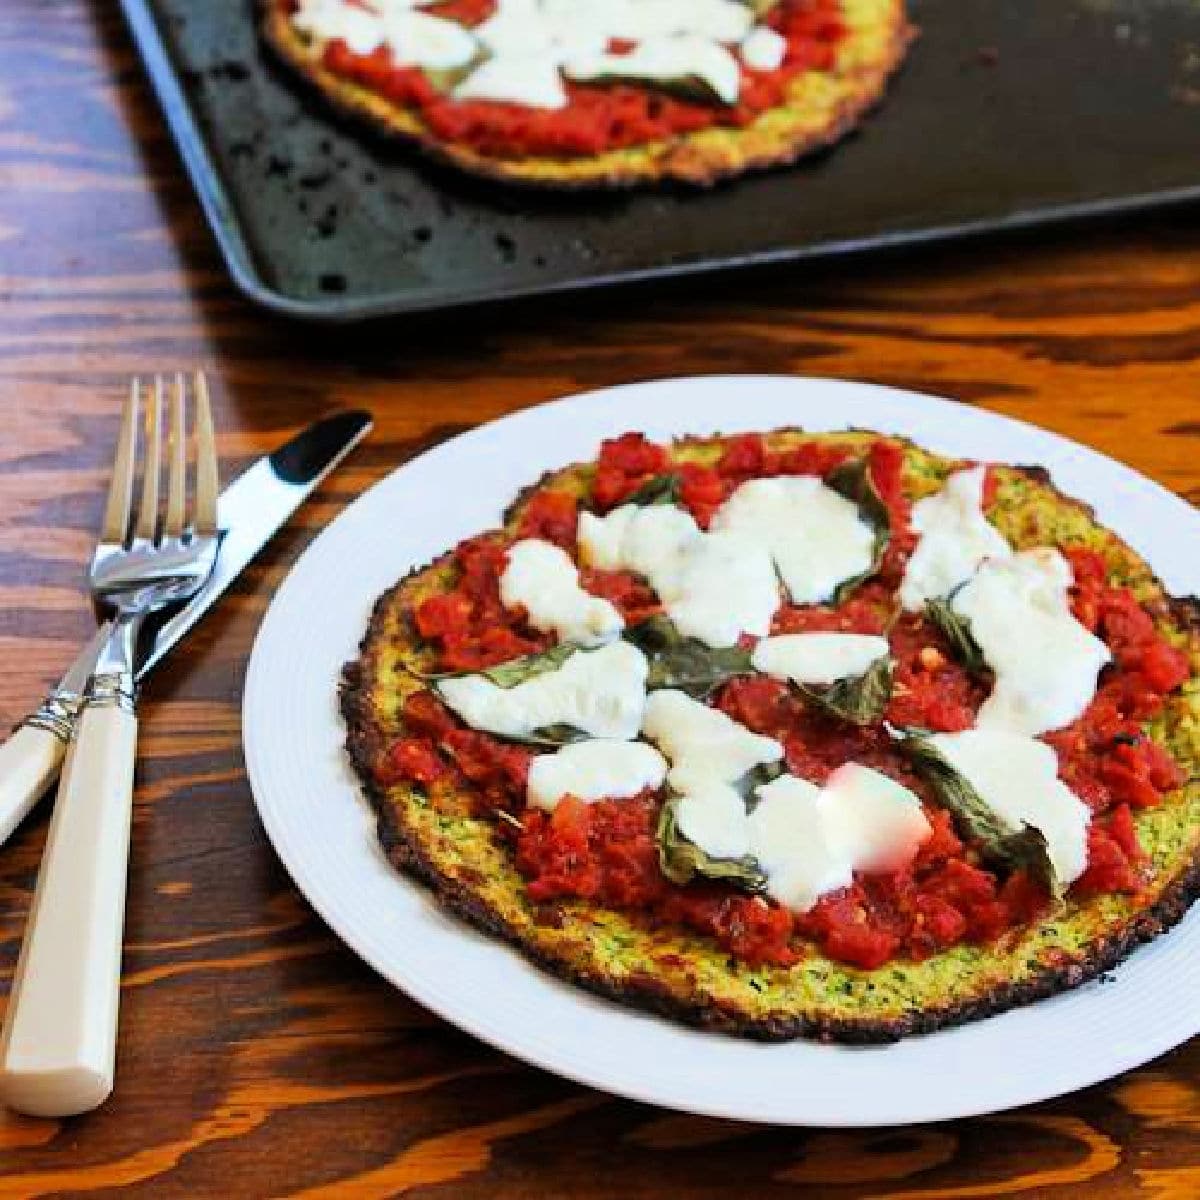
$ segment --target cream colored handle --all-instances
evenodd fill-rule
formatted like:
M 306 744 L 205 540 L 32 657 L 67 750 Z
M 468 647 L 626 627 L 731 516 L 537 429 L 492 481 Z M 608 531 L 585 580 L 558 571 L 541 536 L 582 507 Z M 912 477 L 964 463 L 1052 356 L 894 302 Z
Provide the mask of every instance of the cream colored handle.
M 0 1100 L 18 1112 L 57 1118 L 94 1109 L 109 1095 L 113 1085 L 120 968 L 137 721 L 133 714 L 115 706 L 84 708 L 64 769 L 0 1041 Z
M 0 747 L 0 846 L 6 841 L 54 780 L 66 751 L 65 742 L 47 730 L 31 726 L 21 726 Z

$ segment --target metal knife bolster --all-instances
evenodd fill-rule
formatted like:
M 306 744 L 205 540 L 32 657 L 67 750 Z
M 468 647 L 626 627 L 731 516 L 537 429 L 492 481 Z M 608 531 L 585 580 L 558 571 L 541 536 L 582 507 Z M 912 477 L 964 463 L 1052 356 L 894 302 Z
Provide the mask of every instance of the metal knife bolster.
M 111 630 L 111 623 L 104 621 L 55 687 L 51 691 L 36 711 L 24 719 L 18 727 L 30 727 L 51 733 L 65 745 L 70 743 L 90 678 Z
M 36 710 L 19 723 L 19 727 L 26 727 L 40 729 L 50 733 L 65 745 L 69 744 L 72 739 L 83 699 L 81 695 L 54 689 Z

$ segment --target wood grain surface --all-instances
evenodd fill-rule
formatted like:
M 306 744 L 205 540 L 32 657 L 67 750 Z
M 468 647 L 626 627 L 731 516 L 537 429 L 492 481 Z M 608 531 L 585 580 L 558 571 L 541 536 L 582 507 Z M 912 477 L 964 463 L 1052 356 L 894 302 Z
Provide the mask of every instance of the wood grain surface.
M 683 372 L 768 371 L 852 377 L 924 389 L 1036 422 L 1118 457 L 1189 499 L 1200 500 L 1200 231 L 1194 210 L 1070 232 L 494 312 L 353 331 L 300 328 L 251 309 L 229 285 L 111 0 L 5 0 L 0 7 L 0 724 L 16 722 L 60 672 L 92 624 L 81 572 L 97 524 L 121 392 L 129 373 L 202 364 L 216 380 L 221 453 L 227 477 L 308 420 L 344 404 L 373 408 L 378 431 L 276 540 L 146 688 L 133 839 L 117 1093 L 100 1113 L 59 1123 L 0 1114 L 0 1197 L 135 1196 L 782 1197 L 1200 1196 L 1200 1041 L 1102 1087 L 1020 1112 L 923 1128 L 849 1132 L 775 1130 L 675 1115 L 597 1094 L 515 1062 L 447 1026 L 380 981 L 335 939 L 288 882 L 254 814 L 240 752 L 239 704 L 246 654 L 271 593 L 307 542 L 365 487 L 431 443 L 505 412 L 583 388 Z M 10 979 L 46 830 L 45 805 L 0 852 L 0 974 Z

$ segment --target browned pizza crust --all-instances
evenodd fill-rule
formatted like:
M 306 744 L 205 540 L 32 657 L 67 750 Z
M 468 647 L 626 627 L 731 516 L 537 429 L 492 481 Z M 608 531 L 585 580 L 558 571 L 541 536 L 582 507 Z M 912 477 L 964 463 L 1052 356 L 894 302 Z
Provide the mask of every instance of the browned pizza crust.
M 1169 747 L 1192 781 L 1162 805 L 1139 815 L 1139 831 L 1152 857 L 1156 876 L 1141 895 L 1070 900 L 1057 913 L 988 947 L 957 947 L 920 963 L 892 962 L 873 972 L 846 967 L 813 954 L 792 968 L 747 969 L 702 936 L 650 927 L 634 917 L 575 902 L 536 906 L 527 900 L 509 851 L 497 842 L 487 821 L 463 815 L 452 797 L 439 797 L 433 822 L 429 798 L 406 786 L 380 788 L 372 767 L 400 726 L 395 715 L 404 694 L 421 686 L 402 667 L 423 652 L 407 615 L 414 601 L 437 591 L 451 578 L 450 554 L 413 573 L 378 599 L 357 659 L 345 666 L 340 693 L 349 757 L 377 814 L 380 840 L 395 867 L 430 887 L 439 903 L 473 925 L 516 946 L 535 964 L 592 992 L 708 1029 L 768 1041 L 805 1037 L 851 1043 L 879 1043 L 981 1018 L 1078 986 L 1110 969 L 1141 945 L 1175 925 L 1200 893 L 1200 600 L 1169 597 L 1138 555 L 1095 521 L 1091 508 L 1059 492 L 1041 468 L 1006 468 L 999 512 L 992 517 L 1018 546 L 1050 542 L 1088 545 L 1104 554 L 1112 577 L 1132 588 L 1159 624 L 1191 657 L 1193 676 L 1149 734 Z M 957 464 L 908 445 L 906 471 L 918 478 L 918 494 L 927 494 Z M 538 484 L 582 493 L 590 479 L 587 466 L 551 473 Z M 814 435 L 783 429 L 769 436 L 774 448 L 825 436 L 864 446 L 875 434 Z M 709 458 L 721 439 L 682 439 L 675 447 L 689 457 Z M 514 523 L 523 503 L 519 500 L 505 520 Z
M 787 102 L 740 129 L 712 128 L 639 146 L 580 157 L 495 158 L 438 138 L 416 113 L 326 69 L 321 62 L 322 47 L 299 33 L 276 2 L 264 0 L 263 30 L 267 40 L 283 58 L 341 110 L 366 119 L 379 130 L 419 146 L 426 153 L 474 175 L 547 189 L 621 188 L 669 180 L 705 187 L 748 171 L 792 163 L 803 156 L 838 141 L 858 125 L 883 96 L 889 79 L 902 61 L 917 32 L 906 17 L 904 0 L 842 0 L 849 31 L 839 49 L 838 64 L 834 72 L 807 72 L 791 82 Z

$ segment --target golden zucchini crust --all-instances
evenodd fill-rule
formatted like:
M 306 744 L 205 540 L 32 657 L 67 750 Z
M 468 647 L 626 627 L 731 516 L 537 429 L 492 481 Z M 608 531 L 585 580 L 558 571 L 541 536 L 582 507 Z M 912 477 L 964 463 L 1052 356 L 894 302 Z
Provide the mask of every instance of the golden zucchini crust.
M 1141 894 L 1071 899 L 1049 916 L 988 946 L 959 945 L 919 963 L 899 959 L 876 970 L 857 970 L 811 951 L 793 967 L 748 967 L 733 960 L 708 938 L 675 928 L 650 928 L 634 916 L 571 900 L 541 907 L 529 901 L 509 850 L 496 840 L 489 821 L 471 816 L 468 799 L 439 784 L 427 796 L 404 785 L 382 789 L 371 770 L 382 748 L 400 732 L 403 698 L 423 685 L 404 669 L 427 656 L 407 617 L 413 605 L 453 583 L 449 555 L 405 578 L 377 601 L 358 659 L 345 667 L 341 693 L 348 753 L 377 812 L 379 836 L 394 866 L 428 885 L 441 903 L 474 925 L 512 943 L 537 964 L 592 991 L 701 1026 L 758 1039 L 779 1040 L 803 1036 L 850 1042 L 882 1042 L 988 1015 L 1080 985 L 1177 922 L 1200 890 L 1200 602 L 1168 597 L 1142 558 L 1096 521 L 1090 509 L 1058 492 L 1042 469 L 999 466 L 997 498 L 989 516 L 1017 548 L 1048 544 L 1086 546 L 1104 556 L 1111 581 L 1130 587 L 1171 642 L 1187 652 L 1193 672 L 1147 731 L 1170 751 L 1192 781 L 1135 819 L 1153 875 Z M 904 488 L 913 499 L 933 492 L 959 463 L 905 444 Z M 802 440 L 865 447 L 876 435 L 865 433 L 813 435 L 786 429 L 766 436 L 768 445 L 778 450 Z M 585 494 L 593 468 L 579 464 L 549 475 L 537 485 Z M 676 460 L 711 462 L 720 454 L 720 439 L 684 439 L 672 448 Z M 505 517 L 512 528 L 525 501 L 523 495 Z
M 848 32 L 839 49 L 837 66 L 833 72 L 808 71 L 792 80 L 786 103 L 767 111 L 743 129 L 711 128 L 641 145 L 582 157 L 494 157 L 438 138 L 417 113 L 324 68 L 321 45 L 301 34 L 277 4 L 266 0 L 262 28 L 274 49 L 340 109 L 366 119 L 381 131 L 416 144 L 428 154 L 475 175 L 548 189 L 619 188 L 670 180 L 706 186 L 752 170 L 790 163 L 806 154 L 836 142 L 853 129 L 883 95 L 889 78 L 903 59 L 916 31 L 907 21 L 904 0 L 842 0 Z

